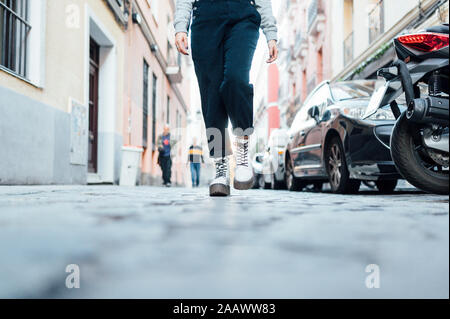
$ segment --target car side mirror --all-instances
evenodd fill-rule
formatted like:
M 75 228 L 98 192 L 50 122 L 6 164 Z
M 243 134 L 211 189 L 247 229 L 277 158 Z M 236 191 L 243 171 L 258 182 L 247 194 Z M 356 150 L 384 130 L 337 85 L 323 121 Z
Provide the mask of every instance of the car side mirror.
M 320 113 L 319 107 L 315 106 L 308 110 L 308 115 L 312 118 L 318 123 L 320 122 L 320 117 L 319 119 Z

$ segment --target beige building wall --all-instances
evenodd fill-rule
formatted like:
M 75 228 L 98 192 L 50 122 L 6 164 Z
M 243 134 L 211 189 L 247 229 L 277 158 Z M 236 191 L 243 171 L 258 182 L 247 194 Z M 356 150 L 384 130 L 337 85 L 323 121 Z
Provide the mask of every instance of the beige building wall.
M 125 29 L 117 20 L 107 0 L 29 0 L 31 30 L 28 40 L 28 74 L 23 79 L 4 68 L 0 68 L 0 87 L 1 91 L 0 116 L 0 129 L 4 146 L 9 151 L 0 162 L 0 171 L 6 172 L 0 179 L 0 183 L 40 184 L 55 183 L 85 183 L 89 180 L 86 167 L 80 158 L 74 160 L 72 155 L 74 133 L 72 129 L 71 107 L 73 101 L 88 108 L 89 90 L 89 50 L 90 36 L 102 34 L 107 36 L 109 42 L 101 50 L 101 57 L 99 95 L 99 169 L 93 182 L 118 183 L 120 171 L 123 119 Z M 86 154 L 85 149 L 81 145 L 77 150 Z
M 123 80 L 124 32 L 116 22 L 113 13 L 109 10 L 105 1 L 101 0 L 46 0 L 45 9 L 46 25 L 45 29 L 44 80 L 42 84 L 38 84 L 27 82 L 0 69 L 0 85 L 56 108 L 65 112 L 69 112 L 69 99 L 72 98 L 87 106 L 87 93 L 88 82 L 86 65 L 88 57 L 88 43 L 86 39 L 88 32 L 87 16 L 89 8 L 107 29 L 116 42 L 117 66 L 117 87 L 123 87 Z M 123 119 L 119 111 L 115 130 L 121 133 Z M 117 101 L 123 101 L 123 90 L 118 90 L 113 93 L 117 95 Z M 122 103 L 118 103 L 119 108 Z

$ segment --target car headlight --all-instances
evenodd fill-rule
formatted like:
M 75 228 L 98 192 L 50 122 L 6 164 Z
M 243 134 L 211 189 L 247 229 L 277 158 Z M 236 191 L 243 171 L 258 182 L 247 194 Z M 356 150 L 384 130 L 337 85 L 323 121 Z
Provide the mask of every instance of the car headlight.
M 381 108 L 377 110 L 377 112 L 372 115 L 365 120 L 395 120 L 395 117 L 389 107 L 385 108 Z M 356 119 L 363 119 L 366 111 L 366 107 L 346 107 L 342 109 L 343 114 L 347 116 L 348 117 Z

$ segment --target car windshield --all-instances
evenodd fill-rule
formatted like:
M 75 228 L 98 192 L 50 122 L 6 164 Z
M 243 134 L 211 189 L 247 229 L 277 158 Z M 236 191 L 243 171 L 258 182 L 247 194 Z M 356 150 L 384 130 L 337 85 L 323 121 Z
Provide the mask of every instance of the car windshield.
M 341 82 L 335 83 L 331 85 L 331 90 L 334 98 L 337 102 L 338 101 L 361 98 L 370 98 L 375 88 L 376 81 L 365 81 L 363 82 Z

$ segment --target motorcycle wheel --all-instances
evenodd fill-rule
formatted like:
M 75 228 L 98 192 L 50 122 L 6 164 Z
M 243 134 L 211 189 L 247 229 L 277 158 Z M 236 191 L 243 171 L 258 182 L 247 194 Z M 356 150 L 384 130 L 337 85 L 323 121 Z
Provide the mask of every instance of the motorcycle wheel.
M 419 138 L 414 138 L 414 134 L 418 134 L 419 129 L 408 121 L 404 112 L 398 120 L 394 128 L 390 143 L 391 147 L 391 154 L 394 162 L 401 175 L 414 186 L 426 192 L 445 195 L 449 193 L 449 179 L 448 170 L 444 171 L 441 166 L 436 163 L 431 164 L 431 159 L 426 157 L 426 155 L 421 151 L 424 147 Z

